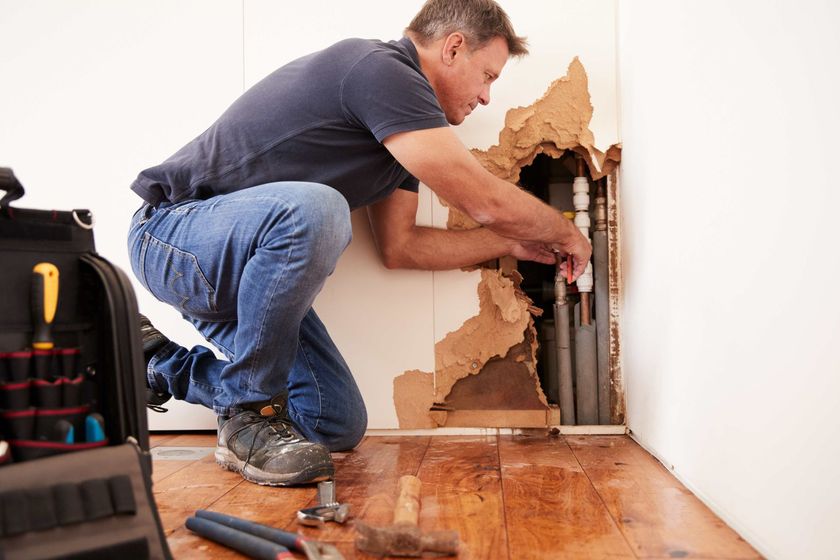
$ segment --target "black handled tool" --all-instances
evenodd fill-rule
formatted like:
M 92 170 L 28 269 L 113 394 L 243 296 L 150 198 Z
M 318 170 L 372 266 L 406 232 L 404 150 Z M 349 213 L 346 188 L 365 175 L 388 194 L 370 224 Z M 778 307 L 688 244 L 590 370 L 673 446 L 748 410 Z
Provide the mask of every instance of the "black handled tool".
M 219 543 L 258 560 L 271 560 L 294 559 L 288 548 L 276 543 L 204 518 L 192 517 L 186 520 L 186 527 L 200 536 Z
M 208 520 L 251 535 L 274 542 L 304 553 L 309 560 L 343 560 L 343 556 L 337 548 L 330 544 L 308 539 L 300 535 L 225 514 L 206 510 L 197 510 L 195 517 Z

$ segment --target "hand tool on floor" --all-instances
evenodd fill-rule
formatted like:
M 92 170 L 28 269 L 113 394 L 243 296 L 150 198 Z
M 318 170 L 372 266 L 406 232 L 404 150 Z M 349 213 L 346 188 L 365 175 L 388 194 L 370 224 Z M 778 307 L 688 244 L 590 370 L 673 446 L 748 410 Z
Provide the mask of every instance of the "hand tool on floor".
M 297 534 L 284 531 L 265 525 L 217 512 L 205 510 L 197 510 L 193 519 L 198 519 L 208 521 L 246 535 L 286 547 L 304 553 L 308 560 L 343 560 L 343 556 L 334 545 L 309 539 Z M 187 524 L 187 528 L 193 529 Z M 214 541 L 213 537 L 207 537 Z
M 595 221 L 593 233 L 593 252 L 594 274 L 597 353 L 598 405 L 598 416 L 599 424 L 611 424 L 609 350 L 609 284 L 606 198 L 605 179 L 600 179 L 597 183 L 597 187 L 595 199 Z
M 51 332 L 51 328 L 55 315 L 58 301 L 59 283 L 59 271 L 54 264 L 47 262 L 40 262 L 33 267 L 31 285 L 31 309 L 34 332 L 32 342 L 34 365 L 34 374 L 36 378 L 43 379 L 48 376 L 54 345 Z
M 271 541 L 232 528 L 209 520 L 197 517 L 191 517 L 186 520 L 186 528 L 202 537 L 224 545 L 234 550 L 257 560 L 270 560 L 293 559 L 293 555 L 286 547 Z
M 577 278 L 576 282 L 580 295 L 580 322 L 575 332 L 576 402 L 576 419 L 578 424 L 585 425 L 598 424 L 598 401 L 596 327 L 591 324 L 591 304 L 590 297 L 593 287 L 592 262 L 588 262 L 584 272 Z M 575 214 L 574 222 L 584 237 L 589 240 L 589 229 L 591 224 L 589 214 L 589 183 L 586 177 L 585 163 L 582 158 L 577 158 L 577 175 L 573 183 Z
M 323 481 L 318 484 L 318 506 L 310 508 L 302 509 L 297 512 L 297 521 L 301 524 L 309 526 L 323 527 L 327 521 L 331 521 L 339 523 L 343 523 L 348 519 L 350 508 L 350 504 L 341 504 L 336 501 L 336 497 L 334 481 Z
M 399 479 L 399 495 L 395 506 L 393 524 L 387 527 L 375 528 L 358 521 L 355 524 L 358 533 L 356 541 L 357 548 L 369 554 L 377 556 L 402 556 L 417 557 L 422 556 L 425 552 L 443 555 L 454 555 L 458 553 L 459 545 L 459 534 L 455 531 L 437 531 L 423 534 L 418 525 L 420 506 L 420 495 L 421 481 L 416 477 L 407 474 Z
M 571 282 L 572 257 L 566 263 L 567 276 L 565 280 L 561 271 L 559 258 L 557 261 L 554 282 L 554 291 L 555 301 L 553 309 L 555 329 L 555 347 L 559 393 L 559 404 L 561 416 L 561 425 L 575 425 L 572 363 L 569 326 L 569 308 L 567 300 L 566 282 Z

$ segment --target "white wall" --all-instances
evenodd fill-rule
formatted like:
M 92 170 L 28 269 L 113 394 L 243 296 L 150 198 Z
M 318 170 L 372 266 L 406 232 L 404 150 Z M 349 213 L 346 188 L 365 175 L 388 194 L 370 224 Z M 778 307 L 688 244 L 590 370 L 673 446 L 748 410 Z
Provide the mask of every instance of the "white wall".
M 840 443 L 837 414 L 840 403 L 840 295 L 835 287 L 840 268 L 835 215 L 840 198 L 833 161 L 840 146 L 840 78 L 838 74 L 840 6 L 829 2 L 676 2 L 663 0 L 623 2 L 619 10 L 619 57 L 623 151 L 622 182 L 624 293 L 622 334 L 629 425 L 637 439 L 652 450 L 728 522 L 770 559 L 837 559 L 836 533 L 840 517 Z
M 397 39 L 421 4 L 421 0 L 386 2 L 382 0 L 291 2 L 268 0 L 125 0 L 110 2 L 103 0 L 0 0 L 0 165 L 12 166 L 29 190 L 23 206 L 54 208 L 91 207 L 98 221 L 96 235 L 99 252 L 129 270 L 124 240 L 129 218 L 141 201 L 127 187 L 140 170 L 158 163 L 208 126 L 243 90 L 280 65 L 348 36 Z M 477 312 L 476 273 L 449 272 L 387 271 L 379 264 L 363 212 L 354 216 L 354 240 L 315 306 L 359 380 L 368 407 L 371 428 L 397 428 L 392 399 L 392 378 L 410 369 L 434 370 L 434 344 Z M 588 71 L 595 110 L 592 126 L 600 149 L 617 141 L 617 105 L 615 75 L 615 0 L 502 0 L 518 33 L 529 37 L 533 55 L 519 61 L 511 61 L 493 91 L 491 106 L 481 108 L 456 130 L 468 147 L 486 148 L 496 142 L 508 108 L 530 104 L 543 94 L 551 81 L 564 75 L 571 59 L 578 54 Z M 167 335 L 187 346 L 204 342 L 177 313 L 155 300 L 137 283 L 139 305 Z M 213 428 L 213 416 L 202 408 L 178 403 L 166 415 L 150 414 L 151 428 Z M 418 222 L 443 226 L 447 213 L 425 189 L 421 194 Z

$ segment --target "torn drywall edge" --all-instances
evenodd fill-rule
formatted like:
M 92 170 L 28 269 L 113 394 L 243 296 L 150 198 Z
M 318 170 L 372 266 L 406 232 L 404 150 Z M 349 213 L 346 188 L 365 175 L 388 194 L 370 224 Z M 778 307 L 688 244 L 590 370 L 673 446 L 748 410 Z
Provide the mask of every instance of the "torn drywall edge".
M 433 428 L 438 426 L 429 413 L 430 409 L 434 403 L 434 377 L 433 373 L 412 370 L 394 378 L 393 383 L 394 402 L 400 429 L 415 428 Z
M 497 356 L 504 356 L 512 346 L 523 340 L 531 318 L 529 310 L 532 302 L 518 287 L 518 278 L 513 279 L 503 276 L 500 271 L 483 269 L 482 279 L 478 286 L 479 314 L 467 320 L 461 328 L 449 334 L 435 345 L 435 401 L 442 402 L 456 381 L 464 376 L 477 374 L 488 360 Z
M 621 157 L 621 144 L 612 145 L 604 153 L 594 147 L 594 136 L 589 128 L 593 110 L 588 89 L 588 80 L 584 67 L 576 56 L 568 67 L 567 75 L 551 83 L 545 94 L 530 106 L 514 108 L 508 111 L 505 118 L 505 126 L 499 135 L 499 142 L 485 151 L 475 149 L 471 151 L 485 168 L 496 176 L 511 183 L 518 182 L 521 168 L 531 164 L 538 154 L 542 153 L 559 159 L 568 149 L 580 154 L 586 162 L 593 180 L 609 175 L 615 168 Z M 474 229 L 480 225 L 457 209 L 449 207 L 448 229 Z M 441 200 L 441 204 L 449 206 L 445 201 Z
M 620 425 L 625 424 L 626 410 L 625 390 L 621 363 L 620 308 L 622 285 L 622 271 L 619 246 L 621 246 L 619 220 L 620 194 L 618 173 L 615 169 L 607 178 L 607 228 L 608 232 L 609 310 L 610 357 L 611 407 L 611 424 Z
M 479 314 L 469 319 L 457 330 L 449 333 L 435 345 L 435 374 L 412 370 L 394 379 L 394 400 L 400 428 L 414 428 L 445 424 L 446 410 L 437 410 L 430 414 L 430 408 L 436 403 L 442 403 L 457 381 L 467 376 L 479 374 L 484 365 L 493 357 L 504 357 L 512 347 L 527 339 L 530 343 L 530 359 L 525 360 L 534 383 L 533 388 L 544 407 L 548 407 L 547 399 L 541 389 L 536 371 L 536 334 L 532 320 L 533 302 L 519 288 L 520 277 L 517 272 L 511 277 L 507 277 L 497 270 L 483 269 L 477 289 L 479 298 Z

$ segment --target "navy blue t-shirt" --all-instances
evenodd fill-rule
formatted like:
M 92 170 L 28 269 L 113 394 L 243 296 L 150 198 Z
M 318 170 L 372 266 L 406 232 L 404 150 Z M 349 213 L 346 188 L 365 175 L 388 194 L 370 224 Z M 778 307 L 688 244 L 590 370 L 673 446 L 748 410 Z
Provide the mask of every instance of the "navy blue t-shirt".
M 276 181 L 305 181 L 328 185 L 342 193 L 352 209 L 370 204 L 385 197 L 399 187 L 417 192 L 418 181 L 399 164 L 380 142 L 397 132 L 448 126 L 430 83 L 421 71 L 417 50 L 408 38 L 386 42 L 351 38 L 281 67 L 248 90 L 208 129 L 161 164 L 142 171 L 130 188 L 154 206 L 166 200 L 173 203 L 188 199 L 202 199 Z

